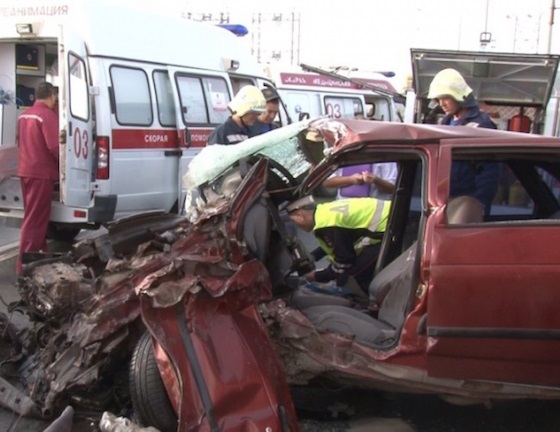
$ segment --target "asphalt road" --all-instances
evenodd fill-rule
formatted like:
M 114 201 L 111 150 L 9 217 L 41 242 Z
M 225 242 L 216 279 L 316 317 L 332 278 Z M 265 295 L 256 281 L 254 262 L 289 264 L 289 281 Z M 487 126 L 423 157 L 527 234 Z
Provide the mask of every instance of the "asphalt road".
M 527 401 L 497 402 L 488 407 L 483 405 L 463 406 L 451 405 L 435 396 L 394 394 L 390 393 L 368 393 L 352 391 L 333 396 L 326 395 L 324 391 L 319 391 L 314 394 L 310 393 L 298 402 L 303 408 L 300 412 L 302 432 L 414 432 L 560 432 L 560 401 Z M 17 231 L 0 226 L 0 294 L 5 302 L 11 302 L 19 297 L 15 286 L 16 278 L 14 273 L 16 249 L 12 248 L 19 235 Z M 51 422 L 24 418 L 19 418 L 10 412 L 0 408 L 0 431 L 19 432 L 39 432 L 44 430 Z M 97 431 L 99 414 L 86 416 L 82 413 L 77 413 L 71 432 Z M 25 323 L 25 317 L 14 315 L 14 322 L 19 325 Z M 55 249 L 60 250 L 68 245 L 52 244 Z M 5 307 L 0 301 L 0 312 L 6 312 Z M 332 412 L 339 412 L 339 418 L 332 418 Z M 334 407 L 328 414 L 324 407 Z

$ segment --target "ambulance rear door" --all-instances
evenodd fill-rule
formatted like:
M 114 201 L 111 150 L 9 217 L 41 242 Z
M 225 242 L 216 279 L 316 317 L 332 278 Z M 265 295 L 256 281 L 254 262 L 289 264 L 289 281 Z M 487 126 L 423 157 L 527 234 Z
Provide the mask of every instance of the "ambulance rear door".
M 59 107 L 61 139 L 60 154 L 60 200 L 68 206 L 79 207 L 86 207 L 90 205 L 92 193 L 93 160 L 94 152 L 92 130 L 92 105 L 90 93 L 86 46 L 84 42 L 70 27 L 61 26 L 61 33 L 58 50 L 59 70 Z
M 323 93 L 321 96 L 325 114 L 335 119 L 345 118 L 343 119 L 364 118 L 365 112 L 364 96 L 360 94 L 335 94 Z

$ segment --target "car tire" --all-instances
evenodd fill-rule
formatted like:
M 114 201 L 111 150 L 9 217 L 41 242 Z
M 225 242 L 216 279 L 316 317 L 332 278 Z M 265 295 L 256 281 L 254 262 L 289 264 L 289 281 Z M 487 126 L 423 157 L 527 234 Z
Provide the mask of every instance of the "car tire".
M 132 404 L 135 415 L 135 420 L 145 426 L 151 426 L 156 428 L 163 432 L 175 432 L 177 429 L 177 416 L 172 406 L 161 378 L 153 352 L 153 347 L 150 333 L 146 332 L 139 340 L 132 355 L 129 372 L 130 394 Z
M 47 238 L 58 241 L 66 242 L 70 242 L 74 240 L 74 239 L 78 234 L 81 230 L 80 228 L 62 228 L 52 223 L 50 223 L 48 227 L 47 234 Z

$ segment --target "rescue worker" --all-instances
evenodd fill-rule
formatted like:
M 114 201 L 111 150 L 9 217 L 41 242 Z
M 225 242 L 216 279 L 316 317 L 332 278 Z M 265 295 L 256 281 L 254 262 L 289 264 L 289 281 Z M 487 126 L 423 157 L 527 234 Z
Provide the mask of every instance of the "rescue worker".
M 496 125 L 492 122 L 488 113 L 481 111 L 472 89 L 467 83 L 464 78 L 457 70 L 449 68 L 437 72 L 429 87 L 428 98 L 436 100 L 446 115 L 440 124 L 454 126 L 466 126 L 496 129 Z M 500 173 L 500 169 L 498 163 L 488 162 L 462 161 L 454 160 L 452 164 L 450 182 L 450 198 L 466 195 L 476 197 L 484 206 L 485 214 L 489 213 L 493 199 L 497 192 Z
M 228 105 L 229 109 L 231 110 L 232 114 L 224 123 L 216 128 L 210 135 L 206 144 L 220 144 L 227 145 L 239 143 L 251 137 L 250 127 L 254 125 L 259 115 L 266 112 L 266 104 L 265 99 L 260 89 L 252 85 L 248 85 L 241 88 Z
M 290 218 L 298 228 L 308 232 L 313 232 L 321 248 L 311 253 L 316 261 L 322 258 L 321 253 L 328 256 L 330 263 L 325 269 L 312 271 L 304 276 L 308 281 L 327 282 L 335 280 L 337 285 L 341 287 L 345 286 L 350 276 L 354 278 L 362 290 L 367 293 L 369 284 L 373 276 L 383 234 L 386 228 L 391 202 L 372 198 L 350 198 L 317 204 L 312 197 L 308 196 L 289 204 L 286 209 Z
M 58 117 L 56 113 L 58 97 L 57 90 L 51 83 L 42 82 L 36 87 L 35 101 L 32 107 L 26 110 L 18 118 L 18 144 L 19 148 L 18 171 L 20 178 L 23 197 L 24 215 L 20 235 L 20 247 L 16 267 L 16 273 L 20 275 L 22 267 L 22 255 L 27 252 L 47 251 L 46 239 L 49 222 L 54 183 L 59 178 L 59 142 Z
M 259 135 L 275 129 L 279 127 L 274 121 L 278 114 L 279 110 L 280 101 L 278 93 L 272 88 L 267 87 L 261 90 L 266 102 L 266 111 L 259 115 L 254 125 L 250 127 L 251 132 L 251 136 Z

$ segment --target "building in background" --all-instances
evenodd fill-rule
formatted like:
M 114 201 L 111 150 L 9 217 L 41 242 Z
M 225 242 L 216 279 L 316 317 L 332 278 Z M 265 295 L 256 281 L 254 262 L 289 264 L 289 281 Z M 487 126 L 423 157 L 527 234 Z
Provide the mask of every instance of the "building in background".
M 259 12 L 253 13 L 252 20 L 251 45 L 253 54 L 260 63 L 280 63 L 292 65 L 298 65 L 300 62 L 300 48 L 301 14 L 292 10 L 291 12 Z

